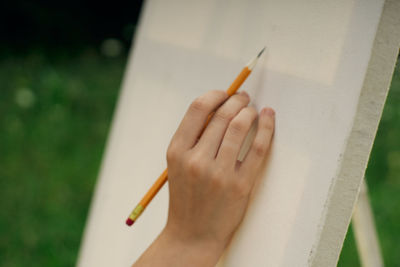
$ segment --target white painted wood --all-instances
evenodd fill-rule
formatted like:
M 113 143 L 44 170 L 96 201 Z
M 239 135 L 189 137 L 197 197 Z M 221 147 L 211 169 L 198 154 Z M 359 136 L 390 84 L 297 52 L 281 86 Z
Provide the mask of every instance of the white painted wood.
M 126 266 L 134 262 L 158 234 L 166 220 L 168 202 L 167 187 L 163 188 L 132 229 L 123 225 L 127 215 L 166 166 L 165 154 L 169 141 L 189 104 L 195 97 L 211 89 L 226 89 L 244 65 L 266 44 L 269 49 L 243 87 L 251 93 L 256 107 L 271 106 L 276 110 L 276 130 L 269 165 L 242 225 L 221 262 L 221 266 L 332 266 L 336 263 L 354 204 L 393 69 L 399 34 L 397 30 L 391 29 L 391 35 L 381 37 L 384 43 L 379 48 L 374 40 L 379 36 L 378 25 L 382 20 L 383 0 L 346 0 L 334 1 L 312 0 L 246 0 L 185 0 L 147 0 L 142 16 L 139 29 L 124 79 L 123 85 L 81 248 L 78 266 Z M 390 27 L 399 21 L 391 16 L 391 22 L 381 27 Z M 397 2 L 389 1 L 392 8 L 398 8 Z M 377 81 L 372 80 L 376 71 Z M 377 49 L 379 57 L 374 59 Z
M 358 198 L 357 203 L 354 210 L 352 218 L 352 222 L 353 230 L 361 263 L 363 267 L 383 267 L 383 261 L 381 253 L 373 216 L 372 209 L 370 205 L 368 194 L 368 190 L 365 181 L 362 184 L 360 192 Z
M 331 187 L 325 206 L 325 213 L 320 225 L 319 239 L 314 246 L 310 261 L 314 267 L 325 266 L 331 266 L 336 264 L 340 251 L 337 247 L 342 245 L 356 199 L 364 175 L 370 152 L 384 105 L 399 50 L 400 40 L 400 0 L 387 0 L 384 5 L 381 16 L 364 79 L 351 132 L 346 142 L 346 147 L 341 157 L 337 177 Z

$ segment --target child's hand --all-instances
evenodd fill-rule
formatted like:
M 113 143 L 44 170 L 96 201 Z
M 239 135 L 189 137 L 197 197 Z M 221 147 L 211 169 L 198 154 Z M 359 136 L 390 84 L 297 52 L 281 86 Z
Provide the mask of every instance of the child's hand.
M 167 153 L 169 190 L 170 194 L 169 216 L 166 231 L 185 241 L 202 241 L 225 246 L 244 216 L 248 203 L 250 193 L 255 183 L 255 179 L 261 170 L 261 166 L 269 148 L 274 129 L 274 111 L 269 108 L 263 109 L 260 114 L 258 124 L 258 131 L 251 147 L 243 162 L 237 161 L 241 146 L 250 129 L 253 122 L 258 116 L 257 111 L 252 107 L 247 106 L 250 100 L 248 95 L 243 92 L 230 97 L 224 91 L 211 91 L 193 101 L 170 143 Z M 198 139 L 209 114 L 214 111 L 216 112 L 201 137 Z
M 224 249 L 243 218 L 247 207 L 250 194 L 254 186 L 256 178 L 262 170 L 264 160 L 269 148 L 274 129 L 274 111 L 269 108 L 264 108 L 259 115 L 255 109 L 247 106 L 249 102 L 249 96 L 245 93 L 236 94 L 228 99 L 227 93 L 220 91 L 210 91 L 193 102 L 185 115 L 170 144 L 167 152 L 169 189 L 170 193 L 169 213 L 166 227 L 158 237 L 133 266 L 135 267 L 148 266 L 187 266 L 196 267 L 215 266 Z M 258 129 L 252 145 L 248 153 L 242 162 L 237 161 L 238 154 L 252 124 L 258 116 Z M 216 112 L 203 134 L 199 137 L 209 114 L 216 110 Z

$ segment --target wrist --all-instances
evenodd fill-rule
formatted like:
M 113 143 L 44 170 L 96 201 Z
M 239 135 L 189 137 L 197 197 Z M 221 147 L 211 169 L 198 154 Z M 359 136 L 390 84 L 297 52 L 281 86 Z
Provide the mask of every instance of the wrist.
M 177 255 L 182 258 L 182 262 L 200 263 L 192 266 L 215 266 L 223 252 L 226 244 L 219 242 L 215 240 L 189 237 L 186 237 L 167 227 L 165 227 L 159 236 L 159 241 L 168 245 L 170 249 L 175 251 Z

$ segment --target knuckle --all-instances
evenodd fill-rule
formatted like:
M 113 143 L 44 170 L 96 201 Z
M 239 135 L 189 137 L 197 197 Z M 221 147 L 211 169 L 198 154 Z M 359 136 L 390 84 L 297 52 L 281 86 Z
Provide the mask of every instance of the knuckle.
M 256 117 L 257 116 L 257 112 L 255 108 L 251 107 L 245 107 L 241 112 L 241 116 L 237 116 L 231 121 L 230 125 L 231 131 L 235 134 L 242 134 L 248 131 L 251 125 L 251 124 Z
M 208 103 L 202 97 L 198 97 L 192 102 L 189 108 L 192 112 L 207 112 L 209 108 L 208 105 Z
M 215 190 L 219 190 L 224 188 L 225 186 L 224 180 L 222 175 L 223 175 L 222 173 L 217 171 L 212 173 L 209 178 L 210 179 L 210 183 L 213 189 Z
M 217 169 L 212 171 L 211 176 L 210 174 L 210 179 L 213 180 L 222 180 L 226 171 L 220 168 Z
M 243 91 L 239 93 L 238 93 L 233 96 L 233 98 L 235 98 L 239 101 L 244 103 L 248 103 L 250 100 L 250 98 L 247 92 Z
M 235 134 L 240 134 L 244 132 L 245 132 L 248 127 L 247 123 L 243 120 L 235 119 L 230 123 L 231 132 Z
M 226 110 L 222 108 L 217 111 L 214 116 L 217 120 L 219 120 L 223 122 L 228 122 L 233 119 L 234 115 L 233 113 Z
M 166 158 L 167 156 L 167 163 L 172 163 L 177 161 L 179 154 L 177 150 L 172 146 L 170 146 L 167 151 Z
M 211 90 L 205 94 L 194 99 L 189 108 L 192 112 L 203 112 L 207 113 L 211 112 L 212 107 L 210 103 L 209 99 L 212 99 L 219 98 L 217 99 L 229 97 L 227 93 L 221 90 Z
M 232 186 L 232 192 L 233 192 L 235 196 L 240 197 L 238 198 L 247 197 L 250 193 L 251 189 L 251 185 L 245 180 L 240 180 L 233 182 L 231 186 Z
M 211 90 L 210 93 L 211 95 L 212 93 L 213 97 L 227 97 L 228 95 L 225 91 L 221 90 Z
M 260 157 L 263 157 L 266 153 L 267 149 L 265 145 L 263 143 L 259 142 L 255 142 L 253 145 L 253 149 L 255 154 L 256 155 Z
M 200 157 L 196 156 L 191 156 L 193 157 L 189 157 L 186 162 L 186 167 L 190 175 L 197 176 L 201 176 L 202 172 L 204 169 L 204 165 L 203 161 Z

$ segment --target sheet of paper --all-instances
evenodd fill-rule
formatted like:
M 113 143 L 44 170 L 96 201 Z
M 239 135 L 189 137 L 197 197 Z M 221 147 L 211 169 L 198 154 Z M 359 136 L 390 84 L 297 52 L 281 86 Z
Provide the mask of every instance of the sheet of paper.
M 256 107 L 270 106 L 276 110 L 276 130 L 268 168 L 244 220 L 231 245 L 221 261 L 221 266 L 306 266 L 317 238 L 329 190 L 338 171 L 339 164 L 352 126 L 383 4 L 382 0 L 352 0 L 330 1 L 306 0 L 261 1 L 255 0 L 186 0 L 148 0 L 145 5 L 126 73 L 93 202 L 78 266 L 127 266 L 133 263 L 155 238 L 165 224 L 168 205 L 168 189 L 164 187 L 131 229 L 123 224 L 132 209 L 166 166 L 165 152 L 171 138 L 190 102 L 196 97 L 212 89 L 226 89 L 245 64 L 266 44 L 266 53 L 242 88 L 250 93 Z

